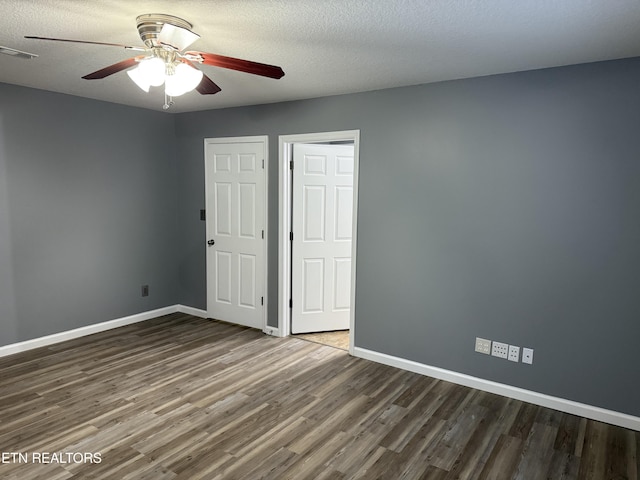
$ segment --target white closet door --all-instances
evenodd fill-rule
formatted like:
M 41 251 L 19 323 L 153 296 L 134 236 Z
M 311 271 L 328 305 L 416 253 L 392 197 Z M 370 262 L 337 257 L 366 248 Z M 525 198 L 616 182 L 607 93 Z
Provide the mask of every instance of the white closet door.
M 293 189 L 292 299 L 292 333 L 300 333 L 350 329 L 351 252 L 353 201 L 354 147 L 348 145 L 295 144 L 294 148 Z
M 265 143 L 206 143 L 205 160 L 206 168 L 207 254 L 207 313 L 209 317 L 251 327 L 263 329 L 264 325 L 263 311 L 265 254 L 264 249 L 264 228 L 265 176 L 263 166 Z

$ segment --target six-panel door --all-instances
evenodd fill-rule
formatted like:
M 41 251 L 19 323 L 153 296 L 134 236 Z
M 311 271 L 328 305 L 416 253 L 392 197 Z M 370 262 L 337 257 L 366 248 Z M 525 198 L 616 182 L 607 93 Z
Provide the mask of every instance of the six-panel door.
M 352 145 L 295 144 L 294 148 L 293 201 L 292 289 L 293 295 L 292 320 L 292 333 L 298 333 L 350 329 L 351 267 L 351 248 L 352 228 L 354 149 Z
M 264 250 L 264 200 L 265 178 L 263 166 L 264 153 L 264 143 L 207 143 L 205 148 L 207 231 L 207 308 L 209 317 L 259 329 L 264 327 L 263 311 L 265 255 Z

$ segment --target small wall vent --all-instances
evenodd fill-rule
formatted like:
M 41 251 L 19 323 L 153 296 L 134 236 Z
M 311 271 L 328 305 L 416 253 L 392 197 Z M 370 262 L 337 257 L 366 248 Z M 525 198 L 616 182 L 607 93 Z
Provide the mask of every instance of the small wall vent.
M 14 49 L 8 47 L 0 46 L 0 54 L 3 54 L 20 58 L 27 59 L 31 59 L 37 57 L 38 57 L 38 55 Z

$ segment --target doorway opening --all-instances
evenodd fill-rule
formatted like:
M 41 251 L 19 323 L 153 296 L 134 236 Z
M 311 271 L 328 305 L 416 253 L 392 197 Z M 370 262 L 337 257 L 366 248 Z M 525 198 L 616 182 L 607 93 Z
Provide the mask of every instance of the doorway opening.
M 348 330 L 348 349 L 351 354 L 354 346 L 356 262 L 358 165 L 359 155 L 359 130 L 279 136 L 279 237 L 278 334 L 282 336 Z M 327 333 L 319 337 L 339 336 Z

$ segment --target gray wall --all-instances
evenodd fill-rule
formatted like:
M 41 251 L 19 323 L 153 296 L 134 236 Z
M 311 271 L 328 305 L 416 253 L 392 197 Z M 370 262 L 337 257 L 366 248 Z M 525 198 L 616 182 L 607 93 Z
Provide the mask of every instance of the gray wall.
M 177 303 L 204 309 L 206 305 L 204 223 L 198 219 L 204 204 L 203 137 L 270 135 L 269 322 L 274 326 L 277 316 L 277 135 L 360 128 L 361 134 L 356 345 L 403 358 L 639 416 L 640 386 L 637 382 L 640 297 L 636 291 L 640 259 L 640 134 L 640 58 L 287 103 L 183 114 L 175 116 L 0 84 L 0 346 Z M 534 366 L 515 364 L 472 352 L 476 335 L 536 349 Z M 141 299 L 139 289 L 144 282 L 151 285 L 151 297 Z
M 177 206 L 174 180 L 176 175 L 173 117 L 165 114 L 19 87 L 0 84 L 0 345 L 5 345 L 178 303 L 178 237 L 176 231 Z M 141 298 L 141 284 L 150 284 L 150 297 Z
M 277 135 L 351 129 L 361 129 L 356 315 L 356 346 L 467 374 L 634 415 L 640 415 L 639 357 L 636 339 L 640 338 L 640 295 L 636 292 L 640 261 L 640 58 L 287 103 L 176 115 L 176 144 L 180 175 L 181 303 L 206 308 L 204 225 L 197 216 L 204 203 L 203 138 L 266 134 L 270 135 L 269 324 L 275 325 L 277 312 Z M 533 367 L 473 353 L 475 336 L 535 348 Z
M 268 325 L 277 326 L 277 266 L 278 244 L 277 234 L 278 218 L 278 135 L 336 130 L 350 130 L 359 128 L 359 115 L 333 118 L 337 112 L 342 113 L 349 108 L 344 106 L 354 102 L 358 105 L 358 96 L 341 96 L 314 100 L 241 108 L 225 109 L 176 115 L 176 141 L 181 185 L 179 230 L 182 236 L 180 272 L 182 303 L 206 310 L 205 222 L 200 220 L 200 209 L 204 208 L 204 138 L 269 135 L 269 169 L 268 173 L 269 207 L 269 237 L 268 268 L 270 278 L 268 288 Z

